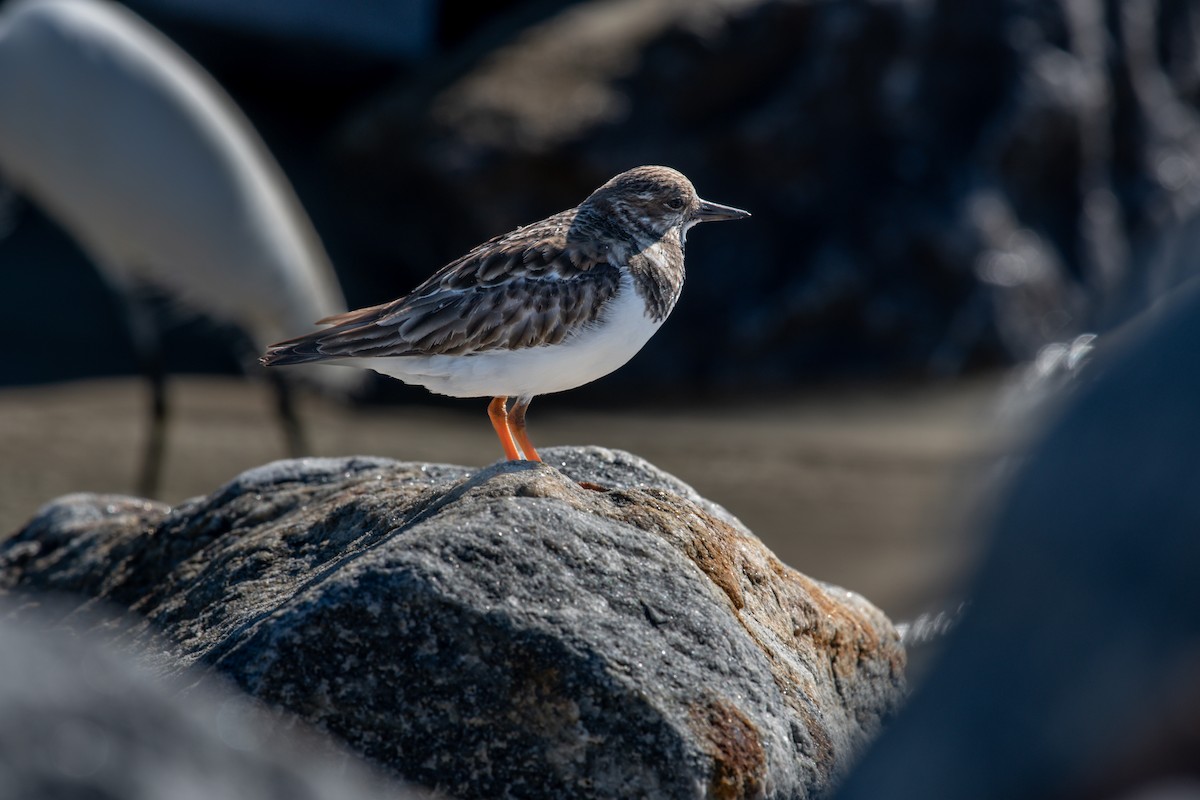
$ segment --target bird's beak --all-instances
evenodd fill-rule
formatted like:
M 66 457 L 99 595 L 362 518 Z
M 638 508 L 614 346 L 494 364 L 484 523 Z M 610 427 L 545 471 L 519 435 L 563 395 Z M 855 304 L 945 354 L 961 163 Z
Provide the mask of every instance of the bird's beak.
M 705 222 L 740 219 L 751 216 L 749 212 L 735 208 L 703 200 L 702 199 L 693 215 L 694 222 Z

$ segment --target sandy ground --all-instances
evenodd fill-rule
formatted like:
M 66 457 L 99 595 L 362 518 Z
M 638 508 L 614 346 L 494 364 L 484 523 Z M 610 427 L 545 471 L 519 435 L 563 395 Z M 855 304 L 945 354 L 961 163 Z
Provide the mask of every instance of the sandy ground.
M 687 482 L 737 515 L 787 563 L 813 577 L 861 592 L 898 620 L 939 605 L 964 573 L 977 546 L 970 512 L 988 466 L 1006 447 L 990 419 L 1000 379 L 983 379 L 929 387 L 862 389 L 765 402 L 678 409 L 593 411 L 555 409 L 553 402 L 539 401 L 530 411 L 530 432 L 537 445 L 594 444 L 633 451 Z M 113 379 L 0 391 L 0 535 L 16 529 L 45 501 L 73 491 L 131 492 L 143 432 L 144 388 L 134 379 Z M 176 377 L 170 387 L 176 415 L 170 428 L 163 499 L 172 502 L 212 491 L 241 470 L 283 457 L 282 437 L 273 419 L 267 387 L 233 378 Z M 480 401 L 461 400 L 462 409 L 414 407 L 356 408 L 309 396 L 300 405 L 317 455 L 375 454 L 399 459 L 482 465 L 497 459 L 499 450 Z

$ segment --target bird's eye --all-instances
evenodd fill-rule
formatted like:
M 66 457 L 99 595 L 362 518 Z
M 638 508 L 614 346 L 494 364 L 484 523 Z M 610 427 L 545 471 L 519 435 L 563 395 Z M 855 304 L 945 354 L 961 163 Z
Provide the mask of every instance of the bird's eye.
M 671 198 L 664 202 L 665 207 L 671 210 L 681 210 L 684 204 L 682 198 Z

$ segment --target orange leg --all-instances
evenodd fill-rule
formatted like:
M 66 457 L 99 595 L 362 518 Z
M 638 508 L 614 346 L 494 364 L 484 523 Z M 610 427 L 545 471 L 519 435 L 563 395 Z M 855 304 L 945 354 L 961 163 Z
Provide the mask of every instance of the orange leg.
M 526 430 L 526 424 L 525 419 L 526 413 L 532 398 L 518 398 L 509 417 L 509 422 L 512 433 L 525 456 L 529 460 L 541 462 L 541 459 L 528 437 Z
M 494 397 L 488 407 L 488 414 L 508 460 L 521 460 L 521 455 L 514 442 L 512 433 L 509 428 L 506 406 L 508 397 Z

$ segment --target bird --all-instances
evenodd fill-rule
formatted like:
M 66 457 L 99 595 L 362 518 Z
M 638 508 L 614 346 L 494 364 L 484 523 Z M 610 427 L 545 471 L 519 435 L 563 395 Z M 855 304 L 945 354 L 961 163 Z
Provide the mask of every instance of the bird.
M 244 356 L 248 366 L 260 372 L 255 359 L 270 342 L 310 329 L 312 319 L 346 309 L 338 279 L 317 234 L 285 176 L 252 126 L 217 82 L 172 41 L 126 7 L 104 0 L 15 0 L 0 12 L 0 175 L 46 211 L 83 249 L 122 305 L 138 364 L 151 389 L 151 418 L 137 487 L 146 497 L 157 494 L 168 413 L 160 326 L 141 289 L 150 285 L 185 310 L 238 327 L 253 341 Z M 286 382 L 272 375 L 279 414 L 292 456 L 307 451 Z
M 690 180 L 679 171 L 665 166 L 640 166 L 618 174 L 594 191 L 578 206 L 493 238 L 441 268 L 412 292 L 396 300 L 318 320 L 328 327 L 272 345 L 260 360 L 265 367 L 325 362 L 361 367 L 452 397 L 489 397 L 488 414 L 507 460 L 541 460 L 526 431 L 526 413 L 534 396 L 570 390 L 606 375 L 628 362 L 664 323 L 680 296 L 685 277 L 684 252 L 688 230 L 698 223 L 749 217 L 749 212 L 701 199 Z

